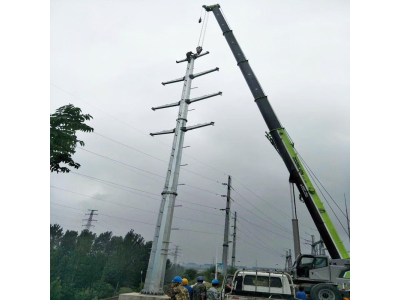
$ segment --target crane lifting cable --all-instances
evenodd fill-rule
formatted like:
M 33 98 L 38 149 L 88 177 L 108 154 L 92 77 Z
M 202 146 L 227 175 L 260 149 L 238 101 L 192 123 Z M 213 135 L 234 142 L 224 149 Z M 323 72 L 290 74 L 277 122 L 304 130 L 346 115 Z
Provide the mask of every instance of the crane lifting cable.
M 203 10 L 201 7 L 201 12 L 200 17 L 198 23 L 201 23 L 202 22 L 202 18 L 201 18 Z
M 208 22 L 208 14 L 209 13 L 205 12 L 204 19 L 202 23 L 203 23 L 202 25 L 200 34 L 197 45 L 198 46 L 197 49 L 201 49 L 200 52 L 201 52 L 203 44 L 204 44 L 204 40 L 207 26 Z M 200 15 L 199 24 L 202 20 Z M 199 55 L 199 50 L 198 53 Z

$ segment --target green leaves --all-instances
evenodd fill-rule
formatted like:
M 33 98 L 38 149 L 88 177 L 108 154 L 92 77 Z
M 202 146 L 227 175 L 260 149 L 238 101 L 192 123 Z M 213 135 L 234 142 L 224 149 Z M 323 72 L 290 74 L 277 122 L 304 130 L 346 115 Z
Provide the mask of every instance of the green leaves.
M 77 131 L 88 132 L 94 132 L 93 128 L 84 123 L 86 121 L 90 121 L 93 117 L 89 114 L 82 114 L 81 109 L 71 104 L 58 108 L 54 114 L 50 115 L 50 168 L 51 172 L 59 172 L 66 173 L 71 172 L 69 168 L 64 166 L 60 166 L 61 162 L 71 167 L 78 169 L 81 165 L 73 161 L 72 156 L 75 152 L 76 147 L 78 143 L 83 147 L 85 145 L 83 141 L 77 139 L 76 133 Z
M 51 299 L 60 300 L 96 300 L 111 297 L 126 291 L 140 290 L 141 278 L 141 271 L 143 271 L 143 280 L 144 280 L 151 248 L 151 242 L 146 242 L 141 235 L 131 230 L 124 236 L 113 236 L 110 230 L 97 235 L 85 229 L 80 232 L 68 230 L 64 233 L 62 228 L 58 224 L 50 225 L 50 267 Z

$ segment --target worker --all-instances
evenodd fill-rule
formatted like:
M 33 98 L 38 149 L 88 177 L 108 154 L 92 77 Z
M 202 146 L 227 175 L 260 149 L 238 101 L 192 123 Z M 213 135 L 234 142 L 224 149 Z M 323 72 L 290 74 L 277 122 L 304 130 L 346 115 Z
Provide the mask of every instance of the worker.
M 202 276 L 198 276 L 200 277 L 197 277 L 197 284 L 194 286 L 193 291 L 193 300 L 206 300 L 206 295 L 207 291 L 206 287 L 203 282 L 204 282 L 204 278 Z
M 217 289 L 219 285 L 219 281 L 217 279 L 213 279 L 211 283 L 212 283 L 212 287 L 208 289 L 207 294 L 207 300 L 218 300 L 220 296 L 220 292 Z
M 296 294 L 296 298 L 304 300 L 307 300 L 306 293 L 304 291 L 304 287 L 300 286 L 299 289 L 299 290 Z
M 190 51 L 186 53 L 187 60 L 189 63 L 191 58 L 193 54 L 193 53 L 194 52 Z
M 190 300 L 193 300 L 193 289 L 192 287 L 188 285 L 188 280 L 185 278 L 183 278 L 182 281 L 182 286 L 188 290 L 190 298 Z
M 170 288 L 166 293 L 171 299 L 172 300 L 190 300 L 190 296 L 188 290 L 184 288 L 181 284 L 182 283 L 182 279 L 180 276 L 176 276 L 172 281 L 172 284 Z

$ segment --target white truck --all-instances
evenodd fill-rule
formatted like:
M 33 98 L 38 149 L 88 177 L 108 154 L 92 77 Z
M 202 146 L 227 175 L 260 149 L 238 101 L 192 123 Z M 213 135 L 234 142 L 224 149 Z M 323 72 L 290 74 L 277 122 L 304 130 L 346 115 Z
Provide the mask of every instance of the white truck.
M 267 299 L 298 299 L 295 297 L 296 291 L 291 276 L 286 272 L 262 270 L 238 270 L 235 274 L 232 283 L 232 290 L 224 294 L 224 300 L 260 300 L 260 298 Z

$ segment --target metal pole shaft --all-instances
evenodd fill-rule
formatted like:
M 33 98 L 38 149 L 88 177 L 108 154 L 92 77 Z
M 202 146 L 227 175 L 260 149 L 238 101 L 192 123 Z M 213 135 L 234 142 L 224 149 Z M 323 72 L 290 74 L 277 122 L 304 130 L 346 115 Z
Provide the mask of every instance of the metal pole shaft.
M 228 255 L 229 247 L 229 237 L 230 217 L 230 200 L 231 180 L 231 176 L 228 176 L 228 180 L 227 197 L 226 206 L 225 213 L 226 211 L 225 218 L 225 228 L 224 233 L 223 254 L 222 259 L 223 267 L 223 276 L 225 277 L 227 274 Z
M 316 254 L 317 254 L 315 242 L 315 238 L 314 235 L 311 235 L 311 244 L 312 242 L 311 249 L 311 254 L 315 255 Z
M 300 242 L 299 231 L 297 215 L 296 211 L 295 196 L 293 183 L 289 183 L 290 189 L 291 200 L 292 214 L 292 222 L 293 236 L 294 244 L 295 260 L 301 253 Z
M 234 224 L 233 228 L 234 228 L 233 236 L 233 240 L 232 255 L 232 267 L 235 268 L 235 263 L 236 247 L 236 226 L 237 216 L 237 212 L 235 212 L 234 219 Z
M 294 248 L 295 256 L 296 260 L 299 254 L 300 256 L 301 252 L 300 245 L 299 228 L 298 225 L 298 220 L 296 219 L 292 219 L 293 234 L 294 244 Z
M 190 97 L 191 84 L 192 80 L 189 76 L 193 74 L 194 61 L 193 57 L 188 63 L 184 80 L 184 84 L 180 102 L 179 114 L 178 115 L 167 173 L 157 222 L 148 266 L 146 276 L 144 288 L 142 291 L 143 294 L 156 294 L 160 295 L 164 294 L 163 288 L 167 258 L 170 240 L 170 236 L 176 195 L 177 197 L 177 189 L 185 132 L 181 128 L 186 127 L 188 110 L 188 104 L 184 101 Z

